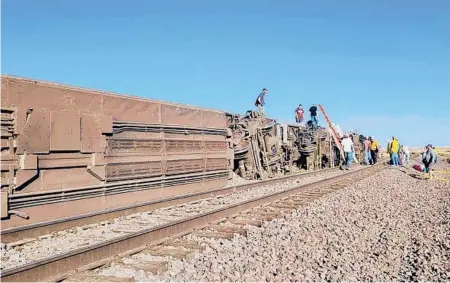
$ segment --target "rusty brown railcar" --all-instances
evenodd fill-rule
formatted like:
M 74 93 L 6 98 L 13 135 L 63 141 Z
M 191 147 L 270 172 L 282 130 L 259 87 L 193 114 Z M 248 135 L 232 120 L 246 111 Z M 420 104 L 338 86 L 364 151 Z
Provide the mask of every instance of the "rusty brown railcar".
M 1 112 L 1 214 L 2 234 L 13 231 L 70 219 L 128 208 L 155 200 L 162 200 L 179 195 L 207 191 L 225 186 L 234 173 L 244 179 L 263 179 L 292 174 L 304 169 L 311 170 L 337 166 L 341 163 L 339 148 L 332 139 L 328 131 L 322 128 L 316 130 L 296 124 L 284 124 L 253 111 L 241 115 L 151 100 L 2 75 Z M 354 139 L 358 160 L 361 145 L 359 135 L 355 134 Z
M 232 170 L 239 176 L 246 179 L 262 179 L 275 177 L 281 175 L 292 174 L 302 169 L 309 170 L 316 170 L 339 165 L 340 161 L 340 157 L 339 150 L 327 130 L 320 127 L 317 129 L 313 129 L 307 125 L 279 123 L 275 120 L 268 118 L 263 114 L 249 110 L 246 114 L 242 115 L 227 113 L 227 124 L 230 129 L 232 134 L 230 147 L 234 149 L 234 155 L 233 159 Z
M 205 191 L 226 185 L 229 173 L 229 156 L 226 119 L 224 112 L 150 100 L 8 76 L 2 76 L 1 109 L 1 202 L 2 230 L 85 214 L 99 212 L 145 201 L 154 200 L 192 192 Z

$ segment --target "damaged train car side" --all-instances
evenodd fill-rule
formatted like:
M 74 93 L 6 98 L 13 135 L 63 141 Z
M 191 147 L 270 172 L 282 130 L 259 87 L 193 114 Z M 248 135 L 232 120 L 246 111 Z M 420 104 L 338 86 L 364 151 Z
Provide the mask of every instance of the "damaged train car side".
M 226 119 L 223 112 L 149 100 L 13 77 L 2 76 L 1 141 L 1 163 L 2 230 L 77 215 L 102 211 L 141 202 L 159 199 L 182 194 L 208 190 L 226 185 L 229 173 Z
M 298 172 L 300 170 L 314 170 L 332 167 L 341 163 L 341 156 L 339 146 L 333 141 L 332 136 L 328 131 L 320 127 L 314 129 L 309 126 L 301 126 L 297 124 L 281 124 L 257 112 L 249 111 L 244 115 L 239 115 L 227 113 L 227 125 L 231 130 L 232 134 L 231 143 L 234 153 L 232 169 L 239 177 L 246 179 L 264 179 Z M 352 136 L 355 146 L 355 155 L 358 160 L 362 154 L 362 136 L 353 132 Z
M 2 76 L 1 110 L 1 222 L 3 231 L 76 216 L 102 212 L 139 203 L 223 187 L 235 173 L 245 179 L 263 179 L 294 173 L 301 169 L 309 170 L 332 166 L 339 161 L 339 151 L 326 130 L 322 129 L 315 131 L 296 125 L 281 124 L 251 110 L 244 115 L 229 114 L 222 111 L 205 109 L 103 92 L 15 77 Z

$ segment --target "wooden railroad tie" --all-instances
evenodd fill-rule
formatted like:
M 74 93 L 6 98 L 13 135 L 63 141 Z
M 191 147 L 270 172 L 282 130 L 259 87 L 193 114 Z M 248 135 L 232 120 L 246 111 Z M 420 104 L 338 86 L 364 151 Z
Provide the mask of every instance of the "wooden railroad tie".
M 235 225 L 237 225 L 244 226 L 249 225 L 257 227 L 261 227 L 263 223 L 261 223 L 263 222 L 258 220 L 240 219 L 230 219 L 229 222 Z
M 135 282 L 135 278 L 120 278 L 112 276 L 104 276 L 85 273 L 79 273 L 72 276 L 71 276 L 64 280 L 64 282 Z
M 142 254 L 147 254 L 153 256 L 167 257 L 166 256 L 172 257 L 176 259 L 182 259 L 186 257 L 186 256 L 194 251 L 190 250 L 185 250 L 170 248 L 166 246 L 158 246 L 154 247 L 151 247 L 143 251 L 142 250 Z
M 228 233 L 239 234 L 243 236 L 247 236 L 247 229 L 240 227 L 234 227 L 223 225 L 211 225 L 213 226 L 208 226 L 208 228 L 213 229 L 219 232 Z
M 115 262 L 113 266 L 121 268 L 132 268 L 138 270 L 143 270 L 143 271 L 152 273 L 154 275 L 158 275 L 162 274 L 167 271 L 168 271 L 168 262 L 152 261 L 141 261 L 143 262 L 138 262 L 134 263 L 126 264 L 119 262 Z
M 213 232 L 201 231 L 197 231 L 199 232 L 194 232 L 193 235 L 200 238 L 205 238 L 222 239 L 231 240 L 234 236 L 235 235 L 234 233 L 218 232 Z
M 189 242 L 184 240 L 178 239 L 172 239 L 174 240 L 170 240 L 163 243 L 164 246 L 173 247 L 182 247 L 186 249 L 193 250 L 197 250 L 201 251 L 205 250 L 206 246 L 202 246 L 196 242 Z

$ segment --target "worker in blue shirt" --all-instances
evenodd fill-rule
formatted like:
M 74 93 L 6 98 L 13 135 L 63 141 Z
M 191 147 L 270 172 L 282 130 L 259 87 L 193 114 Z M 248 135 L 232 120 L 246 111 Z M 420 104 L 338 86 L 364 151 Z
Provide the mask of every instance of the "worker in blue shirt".
M 263 114 L 264 112 L 264 108 L 265 102 L 264 100 L 265 96 L 267 93 L 268 92 L 266 88 L 263 88 L 261 93 L 258 96 L 255 102 L 255 106 L 259 107 L 258 108 L 258 112 Z

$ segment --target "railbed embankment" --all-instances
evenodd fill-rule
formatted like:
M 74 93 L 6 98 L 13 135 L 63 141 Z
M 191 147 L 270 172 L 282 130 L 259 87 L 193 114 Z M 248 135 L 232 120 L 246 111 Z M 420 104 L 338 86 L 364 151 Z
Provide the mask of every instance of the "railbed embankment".
M 450 279 L 450 189 L 445 182 L 430 180 L 419 180 L 409 176 L 404 168 L 392 168 L 340 190 L 300 208 L 294 213 L 287 217 L 269 222 L 260 228 L 251 227 L 246 238 L 238 235 L 231 240 L 210 240 L 208 249 L 187 260 L 172 262 L 167 273 L 157 279 L 168 281 L 316 281 L 322 280 L 341 281 L 365 281 L 369 280 L 384 281 L 402 280 L 411 281 L 441 281 Z M 449 170 L 449 166 L 441 163 L 437 168 Z
M 322 179 L 344 174 L 345 172 L 338 170 L 326 170 L 323 172 L 310 172 L 310 174 L 300 175 L 296 178 L 269 185 L 262 184 L 258 187 L 229 194 L 224 196 L 212 197 L 192 202 L 159 209 L 152 211 L 133 214 L 83 226 L 76 227 L 29 239 L 25 239 L 21 241 L 23 244 L 18 245 L 17 243 L 3 244 L 1 248 L 2 261 L 0 266 L 2 270 L 17 267 L 74 250 L 117 238 L 135 232 L 156 227 L 195 215 L 229 205 L 237 203 L 294 187 L 304 185 L 318 181 Z

